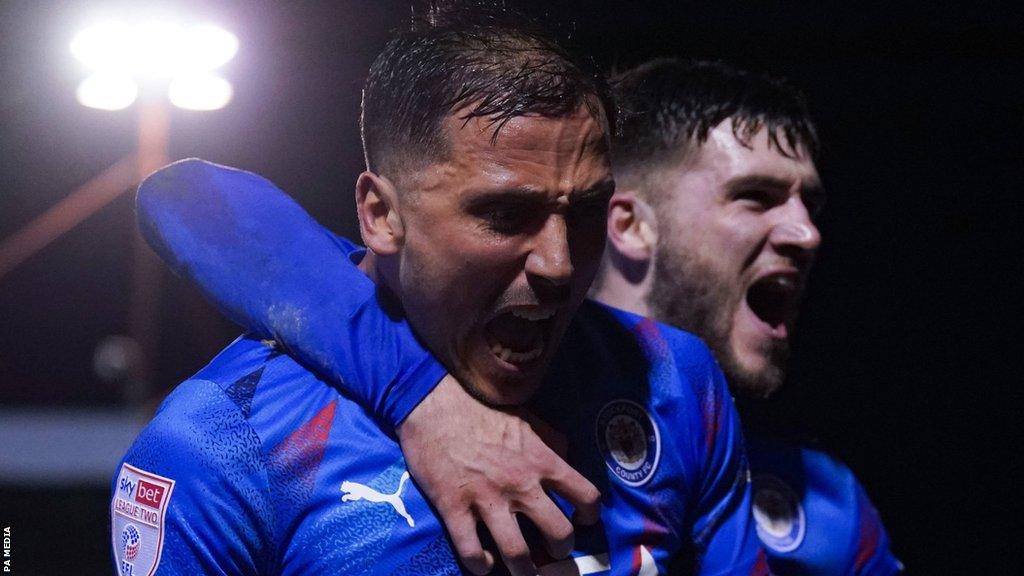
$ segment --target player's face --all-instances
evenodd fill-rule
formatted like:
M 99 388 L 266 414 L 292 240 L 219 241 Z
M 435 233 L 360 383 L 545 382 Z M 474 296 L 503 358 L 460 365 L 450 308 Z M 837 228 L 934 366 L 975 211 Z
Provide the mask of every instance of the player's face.
M 729 119 L 712 130 L 708 140 L 670 176 L 667 198 L 658 215 L 659 236 L 654 282 L 648 299 L 653 314 L 660 319 L 684 327 L 700 335 L 712 347 L 736 391 L 751 397 L 767 397 L 782 383 L 789 342 L 808 273 L 821 238 L 812 218 L 822 198 L 819 176 L 805 149 L 792 159 L 769 146 L 767 131 L 762 129 L 746 147 L 735 138 Z
M 614 189 L 603 126 L 582 106 L 573 116 L 561 118 L 519 117 L 508 121 L 493 141 L 494 128 L 487 120 L 448 118 L 449 159 L 430 166 L 411 179 L 416 191 L 401 208 L 406 231 L 399 273 L 403 305 L 419 336 L 463 384 L 486 401 L 499 405 L 521 404 L 535 392 L 571 317 L 593 280 L 604 245 L 607 204 Z

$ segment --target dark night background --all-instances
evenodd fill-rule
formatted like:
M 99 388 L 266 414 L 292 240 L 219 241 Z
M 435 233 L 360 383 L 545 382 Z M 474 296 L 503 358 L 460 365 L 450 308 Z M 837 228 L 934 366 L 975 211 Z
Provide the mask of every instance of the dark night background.
M 1010 572 L 1018 563 L 1023 507 L 1013 491 L 1020 477 L 1021 387 L 1013 329 L 1022 318 L 1018 295 L 1024 255 L 1016 233 L 1021 226 L 1022 106 L 1018 42 L 1022 21 L 1015 8 L 978 2 L 962 6 L 826 3 L 570 2 L 523 2 L 531 12 L 574 21 L 575 38 L 606 67 L 627 66 L 652 56 L 671 54 L 717 58 L 788 77 L 807 93 L 826 145 L 819 167 L 830 194 L 820 225 L 825 238 L 804 310 L 789 386 L 775 404 L 854 468 L 881 512 L 898 554 L 913 574 Z M 194 156 L 259 172 L 289 192 L 316 217 L 344 235 L 357 236 L 351 188 L 362 163 L 357 128 L 359 89 L 366 69 L 392 28 L 409 15 L 409 1 L 305 3 L 179 2 L 175 11 L 222 24 L 240 36 L 240 53 L 222 71 L 237 90 L 232 104 L 217 112 L 172 111 L 171 158 Z M 123 404 L 119 387 L 95 376 L 91 358 L 100 339 L 126 332 L 133 218 L 127 193 L 0 280 L 0 409 L 115 408 Z M 92 3 L 0 1 L 0 242 L 134 147 L 134 109 L 108 113 L 77 105 L 73 90 L 84 74 L 68 52 L 67 43 L 92 11 Z M 13 527 L 15 573 L 110 573 L 108 491 L 102 482 L 76 486 L 45 481 L 0 485 L 0 525 Z M 159 348 L 153 403 L 239 333 L 167 273 L 160 296 Z

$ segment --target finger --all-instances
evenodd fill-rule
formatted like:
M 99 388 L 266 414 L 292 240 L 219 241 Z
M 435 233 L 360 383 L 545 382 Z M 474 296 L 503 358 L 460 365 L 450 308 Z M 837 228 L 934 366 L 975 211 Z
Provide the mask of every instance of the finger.
M 488 573 L 493 569 L 494 563 L 493 554 L 483 549 L 477 533 L 477 522 L 475 518 L 469 511 L 465 510 L 458 513 L 446 515 L 442 514 L 443 520 L 456 551 L 461 561 L 469 571 L 480 576 Z
M 544 537 L 548 552 L 554 559 L 561 559 L 567 557 L 572 552 L 574 545 L 574 534 L 572 524 L 562 511 L 543 491 L 537 490 L 536 495 L 526 502 L 520 504 L 519 510 L 530 518 Z
M 538 572 L 531 559 L 528 547 L 513 513 L 503 506 L 493 506 L 481 511 L 481 516 L 492 536 L 506 566 L 512 576 L 535 576 Z
M 565 462 L 560 459 L 555 462 L 555 470 L 543 481 L 546 487 L 556 492 L 572 504 L 575 509 L 572 522 L 583 525 L 593 525 L 599 520 L 601 495 L 598 489 L 588 480 Z

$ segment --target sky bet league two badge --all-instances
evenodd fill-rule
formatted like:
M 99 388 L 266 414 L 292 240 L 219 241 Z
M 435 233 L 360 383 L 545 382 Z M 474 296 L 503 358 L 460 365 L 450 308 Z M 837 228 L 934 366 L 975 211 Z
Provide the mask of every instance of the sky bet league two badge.
M 174 480 L 150 473 L 125 463 L 118 474 L 114 497 L 111 503 L 112 542 L 119 576 L 152 576 L 159 563 L 163 544 L 165 516 L 174 486 Z

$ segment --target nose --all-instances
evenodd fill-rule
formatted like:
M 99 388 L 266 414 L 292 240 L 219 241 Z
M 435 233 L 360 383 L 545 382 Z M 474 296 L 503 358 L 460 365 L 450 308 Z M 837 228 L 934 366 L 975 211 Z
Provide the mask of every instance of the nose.
M 552 215 L 534 237 L 533 245 L 526 259 L 525 269 L 529 282 L 538 290 L 551 290 L 560 295 L 567 290 L 573 275 L 573 268 L 568 239 L 568 232 L 565 220 L 561 215 Z
M 775 223 L 769 236 L 769 240 L 775 249 L 781 253 L 786 253 L 799 258 L 811 258 L 821 244 L 821 237 L 820 232 L 810 217 L 807 209 L 799 197 L 792 197 L 786 204 L 781 218 Z

